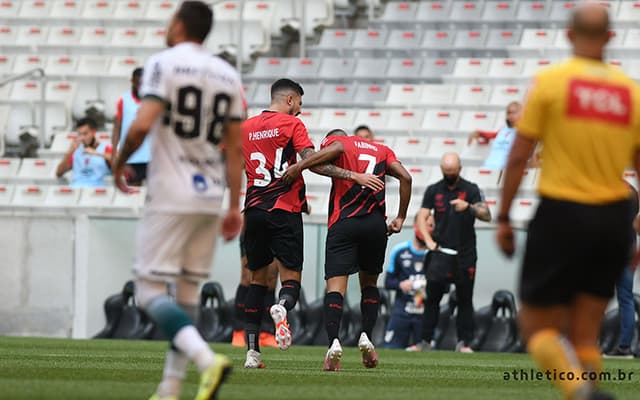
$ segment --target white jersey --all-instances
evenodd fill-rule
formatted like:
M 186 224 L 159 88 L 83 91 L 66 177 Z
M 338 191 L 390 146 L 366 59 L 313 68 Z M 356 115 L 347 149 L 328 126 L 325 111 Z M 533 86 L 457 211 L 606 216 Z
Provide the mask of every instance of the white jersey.
M 245 106 L 240 77 L 233 67 L 218 57 L 213 56 L 198 44 L 187 42 L 175 46 L 150 57 L 144 68 L 141 90 L 142 98 L 157 98 L 167 104 L 166 114 L 158 119 L 150 132 L 153 136 L 151 161 L 148 168 L 146 210 L 155 212 L 187 214 L 220 214 L 226 181 L 224 160 L 219 145 L 222 138 L 224 122 L 228 119 L 243 120 Z

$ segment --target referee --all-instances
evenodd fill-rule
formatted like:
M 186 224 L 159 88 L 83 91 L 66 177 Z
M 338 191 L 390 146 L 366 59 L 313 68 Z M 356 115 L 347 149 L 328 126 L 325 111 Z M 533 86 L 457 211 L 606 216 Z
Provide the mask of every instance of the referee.
M 632 163 L 640 173 L 640 87 L 619 69 L 603 62 L 604 49 L 609 39 L 609 18 L 607 10 L 598 3 L 584 3 L 576 8 L 569 23 L 568 36 L 573 48 L 573 58 L 539 72 L 530 87 L 522 118 L 517 124 L 518 135 L 512 148 L 505 173 L 504 184 L 498 219 L 497 240 L 502 251 L 509 257 L 514 253 L 514 236 L 509 220 L 509 210 L 520 183 L 527 160 L 539 140 L 543 145 L 543 162 L 538 190 L 541 197 L 539 208 L 530 224 L 520 279 L 519 295 L 521 299 L 520 325 L 529 353 L 543 371 L 555 370 L 577 378 L 553 381 L 567 399 L 612 399 L 610 395 L 597 390 L 597 374 L 602 368 L 597 339 L 605 308 L 614 291 L 615 282 L 629 261 L 630 250 L 628 217 L 630 210 L 629 193 L 622 176 L 624 169 Z

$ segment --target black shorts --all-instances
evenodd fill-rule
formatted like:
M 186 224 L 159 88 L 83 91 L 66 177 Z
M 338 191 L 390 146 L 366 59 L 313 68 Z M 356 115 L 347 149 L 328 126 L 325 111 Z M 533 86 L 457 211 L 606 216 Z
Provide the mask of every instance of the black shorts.
M 135 185 L 142 185 L 146 179 L 147 175 L 147 163 L 132 163 L 127 165 L 131 167 L 132 171 L 132 175 L 128 178 L 128 184 Z
M 278 210 L 268 211 L 255 208 L 251 208 L 245 211 L 245 222 L 244 245 L 248 262 L 246 267 L 250 270 L 255 271 L 265 267 L 272 263 L 275 256 L 286 268 L 296 271 L 302 271 L 304 242 L 303 237 L 303 226 L 301 214 Z
M 600 206 L 594 206 L 543 198 L 536 213 L 529 226 L 526 248 L 520 282 L 520 298 L 527 304 L 537 306 L 568 305 L 577 294 L 587 294 L 606 299 L 612 298 L 616 281 L 629 261 L 630 251 L 629 235 L 630 225 L 629 221 L 630 205 L 629 201 L 622 201 Z
M 241 257 L 246 257 L 245 237 L 245 232 L 244 228 L 239 237 L 239 243 L 240 253 Z
M 387 243 L 387 228 L 384 216 L 378 211 L 365 216 L 344 219 L 337 222 L 329 228 L 326 241 L 325 266 L 325 280 L 337 276 L 347 276 L 360 271 L 366 272 L 373 275 L 382 273 Z

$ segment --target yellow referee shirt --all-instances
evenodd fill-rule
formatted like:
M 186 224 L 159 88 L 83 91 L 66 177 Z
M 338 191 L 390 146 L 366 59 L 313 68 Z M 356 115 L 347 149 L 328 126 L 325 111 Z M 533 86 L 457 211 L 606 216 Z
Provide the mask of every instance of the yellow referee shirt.
M 542 157 L 543 161 L 538 190 L 542 196 L 585 204 L 602 204 L 628 198 L 628 190 L 622 177 L 624 169 L 631 165 L 636 146 L 640 146 L 640 87 L 619 68 L 594 60 L 575 57 L 565 62 L 545 69 L 537 74 L 528 93 L 521 120 L 517 124 L 518 134 L 543 142 Z

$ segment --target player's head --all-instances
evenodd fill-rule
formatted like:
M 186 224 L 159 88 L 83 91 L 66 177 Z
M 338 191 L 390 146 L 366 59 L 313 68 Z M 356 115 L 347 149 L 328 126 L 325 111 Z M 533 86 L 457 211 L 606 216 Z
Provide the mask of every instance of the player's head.
M 514 102 L 509 103 L 506 109 L 506 123 L 508 127 L 513 127 L 520 118 L 522 109 L 522 105 L 516 101 L 512 101 Z
M 607 8 L 596 2 L 583 2 L 574 11 L 569 22 L 567 34 L 570 41 L 572 43 L 574 54 L 585 57 L 598 59 L 602 59 L 603 55 L 603 51 L 610 38 L 610 22 Z
M 366 140 L 371 141 L 373 141 L 373 134 L 370 128 L 366 125 L 360 125 L 354 130 L 354 135 Z
M 447 152 L 442 156 L 440 165 L 443 177 L 446 183 L 450 186 L 454 186 L 458 181 L 460 176 L 461 168 L 461 162 L 460 158 L 458 154 L 453 152 Z
M 167 32 L 166 41 L 168 46 L 171 47 L 182 42 L 189 41 L 199 43 L 203 43 L 211 30 L 213 23 L 213 13 L 210 7 L 202 1 L 184 1 L 171 19 Z
M 131 80 L 132 90 L 134 94 L 138 97 L 139 88 L 140 88 L 142 80 L 143 68 L 138 67 L 134 69 L 132 73 Z
M 95 143 L 95 139 L 97 127 L 97 123 L 93 119 L 85 117 L 77 121 L 76 126 L 76 130 L 79 139 L 83 145 L 93 147 Z
M 299 115 L 302 107 L 302 96 L 304 95 L 304 91 L 300 84 L 290 79 L 284 78 L 278 80 L 271 85 L 271 108 L 275 111 L 295 116 Z
M 337 136 L 348 136 L 347 132 L 341 129 L 333 129 L 326 134 L 326 137 Z

